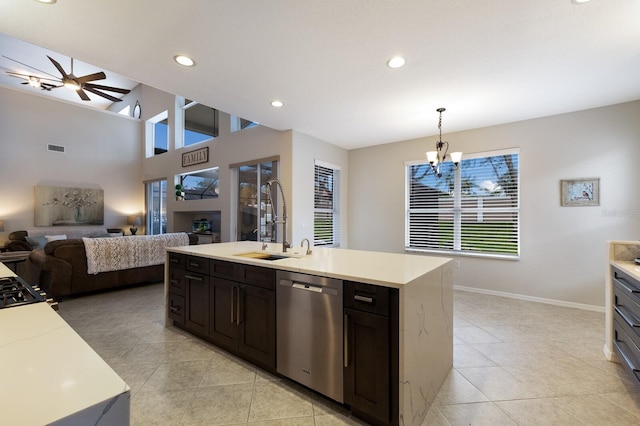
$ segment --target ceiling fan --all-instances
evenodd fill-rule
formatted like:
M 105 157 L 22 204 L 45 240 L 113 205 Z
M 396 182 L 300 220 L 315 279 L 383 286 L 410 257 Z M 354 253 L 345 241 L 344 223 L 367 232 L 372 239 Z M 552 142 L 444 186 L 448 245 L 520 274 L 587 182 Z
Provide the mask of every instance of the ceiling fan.
M 52 78 L 14 72 L 12 71 L 6 71 L 9 75 L 27 80 L 23 84 L 28 84 L 34 87 L 38 87 L 44 90 L 49 91 L 56 88 L 65 87 L 76 91 L 83 101 L 89 101 L 90 99 L 86 92 L 89 92 L 107 99 L 113 102 L 119 102 L 122 100 L 104 92 L 105 91 L 124 94 L 128 94 L 131 90 L 114 87 L 90 83 L 94 81 L 106 79 L 106 75 L 103 71 L 79 77 L 76 77 L 73 72 L 73 58 L 71 58 L 71 66 L 70 73 L 66 73 L 63 67 L 54 58 L 46 55 L 62 76 L 58 77 L 3 55 L 3 57 L 33 69 Z

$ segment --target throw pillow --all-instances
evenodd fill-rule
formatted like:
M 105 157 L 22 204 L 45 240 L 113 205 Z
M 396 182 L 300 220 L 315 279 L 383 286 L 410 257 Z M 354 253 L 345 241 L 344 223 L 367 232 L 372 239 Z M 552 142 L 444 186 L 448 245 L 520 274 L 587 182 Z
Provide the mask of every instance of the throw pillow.
M 63 234 L 64 235 L 54 235 L 48 236 L 50 235 L 45 235 L 45 238 L 47 242 L 62 240 L 66 240 L 67 238 L 67 236 Z
M 37 237 L 29 236 L 25 236 L 26 241 L 30 244 L 34 250 L 43 248 L 46 245 L 47 241 L 45 237 L 43 236 L 35 236 Z

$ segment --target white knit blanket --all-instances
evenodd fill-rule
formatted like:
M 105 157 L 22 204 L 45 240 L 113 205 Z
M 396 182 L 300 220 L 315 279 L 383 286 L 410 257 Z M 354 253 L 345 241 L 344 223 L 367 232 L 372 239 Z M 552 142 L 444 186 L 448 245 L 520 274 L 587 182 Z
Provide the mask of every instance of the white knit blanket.
M 148 266 L 164 264 L 166 255 L 165 247 L 184 246 L 189 244 L 188 234 L 184 233 L 168 233 L 170 234 L 99 238 L 82 238 L 85 246 L 89 274 Z

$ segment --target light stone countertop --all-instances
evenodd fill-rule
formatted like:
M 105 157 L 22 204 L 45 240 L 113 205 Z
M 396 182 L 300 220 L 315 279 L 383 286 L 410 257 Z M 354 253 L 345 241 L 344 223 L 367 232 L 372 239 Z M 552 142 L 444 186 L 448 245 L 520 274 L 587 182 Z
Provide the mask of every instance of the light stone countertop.
M 640 282 L 640 265 L 635 264 L 635 262 L 631 261 L 619 261 L 621 260 L 615 261 L 610 261 L 611 265 L 618 268 L 622 271 L 628 274 Z
M 262 243 L 247 241 L 196 245 L 166 248 L 168 252 L 172 252 L 276 269 L 354 281 L 396 288 L 400 288 L 427 273 L 446 264 L 452 259 L 441 257 L 401 254 L 333 248 L 312 247 L 312 254 L 306 256 L 300 247 L 293 248 L 286 254 L 291 257 L 273 261 L 236 256 L 238 254 L 253 252 L 261 252 Z M 281 244 L 270 243 L 265 251 L 269 253 L 282 255 Z
M 1 424 L 12 425 L 41 425 L 53 423 L 57 425 L 88 424 L 128 424 L 130 408 L 130 388 L 106 363 L 47 303 L 41 302 L 27 305 L 0 309 L 0 358 L 4 366 L 0 388 L 0 400 Z M 15 276 L 5 265 L 0 264 L 0 277 Z

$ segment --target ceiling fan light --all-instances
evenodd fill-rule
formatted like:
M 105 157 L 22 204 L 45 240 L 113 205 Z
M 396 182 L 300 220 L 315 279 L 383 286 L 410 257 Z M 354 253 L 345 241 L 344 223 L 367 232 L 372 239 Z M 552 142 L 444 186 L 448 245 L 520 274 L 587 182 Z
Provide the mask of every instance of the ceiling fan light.
M 28 80 L 29 85 L 35 88 L 39 88 L 41 85 L 40 79 L 34 76 L 30 76 L 29 75 Z
M 76 91 L 80 90 L 81 88 L 80 83 L 79 85 L 76 81 L 69 79 L 64 79 L 63 82 L 64 87 Z

